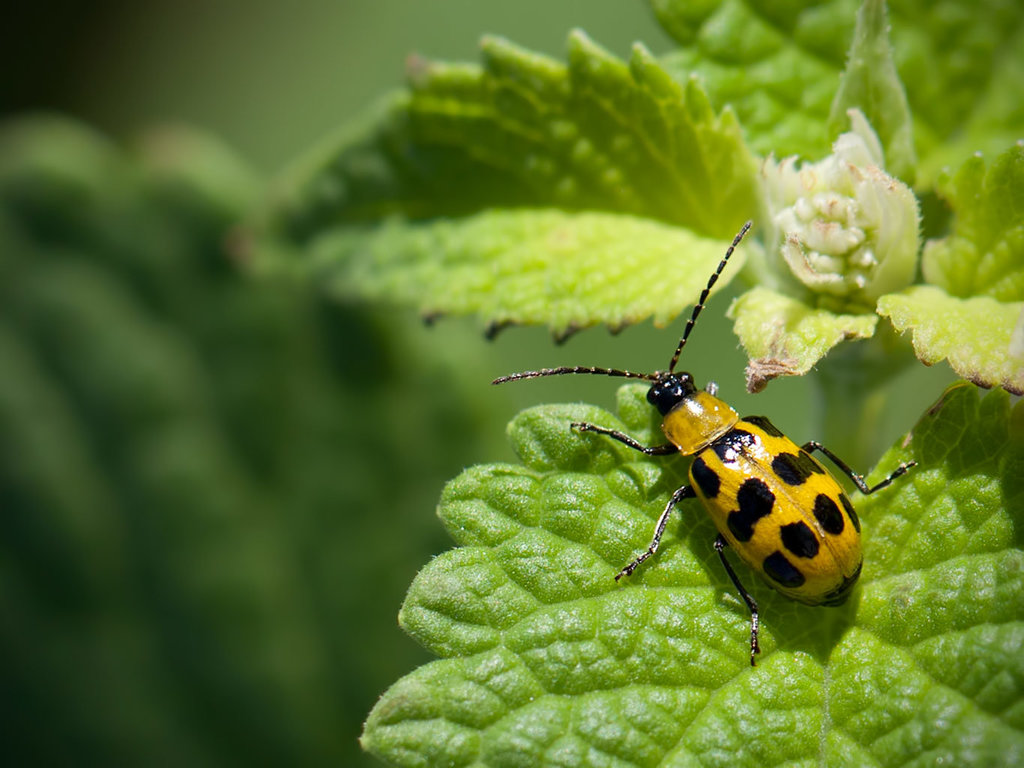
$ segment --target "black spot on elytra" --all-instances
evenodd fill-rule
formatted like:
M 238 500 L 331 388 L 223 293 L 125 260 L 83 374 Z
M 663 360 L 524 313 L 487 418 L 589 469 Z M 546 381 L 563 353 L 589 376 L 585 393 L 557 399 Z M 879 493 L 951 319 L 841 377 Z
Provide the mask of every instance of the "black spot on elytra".
M 769 421 L 766 417 L 760 416 L 751 416 L 743 418 L 743 420 L 758 427 L 767 434 L 774 437 L 782 437 L 785 435 Z
M 809 453 L 801 449 L 799 453 L 801 464 L 815 474 L 826 474 L 826 470 L 817 462 L 811 457 Z
M 752 538 L 755 526 L 758 520 L 770 514 L 776 497 L 762 480 L 755 478 L 749 478 L 742 483 L 737 493 L 737 500 L 739 509 L 730 512 L 727 519 L 728 527 L 738 541 L 745 542 Z
M 780 530 L 783 545 L 791 554 L 804 558 L 812 558 L 816 556 L 819 550 L 819 542 L 817 537 L 808 525 L 801 521 L 782 526 Z
M 840 501 L 856 531 L 859 533 L 861 528 L 858 516 L 852 504 L 844 492 L 839 494 Z
M 721 482 L 719 477 L 715 471 L 709 468 L 702 458 L 698 456 L 693 462 L 690 469 L 690 475 L 694 482 L 700 489 L 704 496 L 708 498 L 715 498 L 719 493 Z
M 753 434 L 741 429 L 732 429 L 712 444 L 710 448 L 723 463 L 734 463 L 740 453 L 744 453 L 748 447 L 756 443 L 757 439 Z
M 805 454 L 800 455 L 788 453 L 780 453 L 773 458 L 772 465 L 773 472 L 789 485 L 796 486 L 803 484 L 811 474 L 819 469 L 810 458 Z
M 763 563 L 763 570 L 772 580 L 785 587 L 794 588 L 804 585 L 805 577 L 781 552 L 777 551 L 766 557 Z
M 844 579 L 842 583 L 834 590 L 826 594 L 822 602 L 823 605 L 834 606 L 842 605 L 848 598 L 860 575 L 862 567 L 862 563 L 860 563 L 852 575 Z
M 813 511 L 815 517 L 824 530 L 828 533 L 834 535 L 838 535 L 844 530 L 845 524 L 841 513 L 835 502 L 830 498 L 824 494 L 818 494 L 815 500 Z

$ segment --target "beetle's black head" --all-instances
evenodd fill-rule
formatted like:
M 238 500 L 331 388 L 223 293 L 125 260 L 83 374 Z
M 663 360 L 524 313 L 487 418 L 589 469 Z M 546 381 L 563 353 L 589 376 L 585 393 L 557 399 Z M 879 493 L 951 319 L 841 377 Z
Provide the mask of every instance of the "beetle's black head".
M 686 372 L 677 373 L 662 373 L 658 374 L 647 394 L 648 401 L 657 408 L 662 415 L 666 415 L 680 402 L 693 394 L 696 390 L 692 376 Z

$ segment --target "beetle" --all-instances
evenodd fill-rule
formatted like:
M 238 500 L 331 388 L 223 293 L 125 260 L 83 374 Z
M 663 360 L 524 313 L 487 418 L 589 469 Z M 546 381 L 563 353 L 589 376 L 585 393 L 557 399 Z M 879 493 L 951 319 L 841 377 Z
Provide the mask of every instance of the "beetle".
M 726 572 L 751 613 L 750 660 L 756 666 L 759 625 L 758 606 L 733 569 L 724 551 L 729 548 L 770 586 L 791 599 L 810 605 L 838 606 L 848 600 L 862 569 L 861 528 L 855 509 L 838 481 L 811 454 L 816 451 L 829 458 L 864 495 L 880 491 L 917 464 L 913 461 L 903 463 L 873 487 L 821 443 L 812 440 L 798 446 L 762 416 L 742 417 L 718 395 L 714 381 L 700 391 L 689 372 L 674 372 L 681 353 L 716 281 L 752 224 L 748 220 L 738 232 L 695 304 L 666 372 L 640 373 L 611 368 L 569 366 L 516 373 L 494 379 L 493 384 L 557 375 L 594 374 L 652 382 L 646 398 L 660 412 L 667 443 L 646 447 L 625 433 L 588 423 L 572 422 L 571 429 L 605 435 L 649 456 L 680 454 L 693 457 L 689 470 L 689 482 L 675 491 L 657 521 L 649 546 L 618 572 L 616 581 L 629 576 L 657 551 L 671 513 L 684 499 L 697 498 L 702 502 L 719 533 L 712 544 Z

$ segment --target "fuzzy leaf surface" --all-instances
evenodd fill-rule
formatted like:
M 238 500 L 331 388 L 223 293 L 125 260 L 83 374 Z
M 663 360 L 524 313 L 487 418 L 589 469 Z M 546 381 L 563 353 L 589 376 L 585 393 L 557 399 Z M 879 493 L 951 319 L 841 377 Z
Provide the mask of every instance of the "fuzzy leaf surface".
M 878 303 L 879 314 L 888 317 L 898 332 L 912 331 L 912 343 L 919 359 L 929 366 L 946 359 L 958 375 L 984 387 L 1001 387 L 1014 394 L 1024 394 L 1024 355 L 1013 340 L 1014 329 L 1024 311 L 1024 302 L 1001 302 L 986 296 L 963 299 L 952 296 L 933 286 L 915 286 L 900 293 L 883 296 Z
M 734 320 L 734 329 L 750 360 L 746 371 L 748 392 L 761 391 L 771 379 L 781 376 L 805 374 L 836 345 L 845 340 L 871 338 L 879 318 L 868 314 L 837 314 L 824 309 L 816 309 L 792 297 L 758 286 L 740 296 L 729 309 L 728 317 Z
M 570 325 L 621 324 L 654 315 L 667 320 L 665 305 L 654 300 L 634 302 L 656 279 L 609 302 L 589 268 L 603 261 L 601 272 L 616 271 L 620 265 L 659 258 L 677 246 L 730 238 L 758 208 L 757 169 L 731 111 L 715 114 L 697 83 L 677 84 L 644 47 L 636 45 L 628 63 L 608 54 L 580 32 L 571 34 L 566 65 L 492 37 L 483 40 L 483 66 L 445 64 L 417 59 L 411 62 L 409 90 L 389 100 L 361 129 L 341 139 L 294 175 L 268 213 L 255 247 L 290 259 L 329 283 L 345 282 L 350 294 L 409 301 L 408 286 L 430 271 L 434 293 L 414 302 L 427 311 L 474 311 L 492 325 L 510 322 L 547 322 L 560 334 Z M 510 296 L 496 296 L 497 276 L 511 268 L 524 275 Z M 554 289 L 567 287 L 576 294 L 561 297 L 581 311 L 545 310 Z M 670 307 L 672 312 L 697 299 L 696 283 Z M 508 259 L 513 236 L 521 238 L 520 263 Z M 477 264 L 477 275 L 456 267 Z
M 860 501 L 866 555 L 862 586 L 843 608 L 803 607 L 772 592 L 741 566 L 738 572 L 762 606 L 763 651 L 758 668 L 749 667 L 748 615 L 712 552 L 713 526 L 696 501 L 686 501 L 670 523 L 658 555 L 623 584 L 614 581 L 618 568 L 646 546 L 656 519 L 673 490 L 686 481 L 684 458 L 650 459 L 600 435 L 573 433 L 569 422 L 583 420 L 622 429 L 646 443 L 659 442 L 643 385 L 619 389 L 619 418 L 589 406 L 542 406 L 521 413 L 508 429 L 522 463 L 471 467 L 444 490 L 438 514 L 460 547 L 435 558 L 415 579 L 399 618 L 405 630 L 442 658 L 415 670 L 386 692 L 368 719 L 362 744 L 393 765 L 554 766 L 592 764 L 627 766 L 670 765 L 720 766 L 881 764 L 1011 765 L 1024 758 L 1024 554 L 1020 535 L 1024 505 L 1024 408 L 997 391 L 981 400 L 969 384 L 953 389 L 917 426 L 906 446 L 889 451 L 871 480 L 913 456 L 921 464 L 894 486 Z
M 414 306 L 426 317 L 448 314 L 476 314 L 485 319 L 493 331 L 512 323 L 546 324 L 558 338 L 599 321 L 615 329 L 651 317 L 656 325 L 665 325 L 695 300 L 729 243 L 643 218 L 612 213 L 569 213 L 553 209 L 489 210 L 459 221 L 441 220 L 427 222 L 393 219 L 373 229 L 344 229 L 320 240 L 310 255 L 310 264 L 337 295 L 400 302 Z M 652 275 L 670 275 L 672 279 L 652 279 Z M 741 252 L 733 257 L 742 264 Z
M 837 137 L 849 128 L 848 109 L 860 109 L 878 134 L 885 154 L 885 167 L 888 173 L 909 183 L 913 183 L 916 161 L 913 139 L 911 115 L 905 91 L 896 69 L 888 36 L 888 21 L 885 0 L 866 0 L 859 10 L 848 60 L 832 105 L 829 120 L 832 138 Z
M 952 233 L 943 239 L 928 241 L 924 251 L 922 269 L 926 281 L 957 297 L 988 296 L 1002 302 L 1024 302 L 1024 145 L 1018 144 L 1002 154 L 987 168 L 984 157 L 976 155 L 967 160 L 955 174 L 945 174 L 940 183 L 940 191 L 948 201 L 956 216 Z

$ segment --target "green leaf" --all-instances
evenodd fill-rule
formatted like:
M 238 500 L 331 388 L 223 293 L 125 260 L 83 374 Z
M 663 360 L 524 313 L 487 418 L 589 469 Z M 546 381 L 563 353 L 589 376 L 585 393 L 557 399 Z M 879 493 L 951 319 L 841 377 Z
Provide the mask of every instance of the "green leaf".
M 885 155 L 885 168 L 888 173 L 903 180 L 909 184 L 913 183 L 916 163 L 910 111 L 905 90 L 896 70 L 888 37 L 888 22 L 884 0 L 865 0 L 857 14 L 857 21 L 846 67 L 832 104 L 829 119 L 831 136 L 833 140 L 849 128 L 848 110 L 860 109 L 877 133 Z
M 962 38 L 969 44 L 954 57 L 939 51 L 939 61 L 918 62 L 915 73 L 904 69 L 904 81 L 936 101 L 931 109 L 939 109 L 954 131 L 925 137 L 923 131 L 918 131 L 921 159 L 916 183 L 930 182 L 940 176 L 947 166 L 958 166 L 966 156 L 978 152 L 991 157 L 1003 152 L 1007 146 L 1021 139 L 1024 122 L 1024 6 L 1018 3 L 1009 3 L 1000 8 L 993 7 L 987 16 L 979 17 L 977 5 L 966 4 L 947 15 L 938 39 L 944 42 Z M 924 83 L 912 79 L 948 69 L 950 80 L 938 82 L 930 78 Z M 919 122 L 921 105 L 912 97 L 915 120 Z M 908 63 L 921 52 L 915 47 L 907 58 Z M 970 29 L 975 25 L 984 25 L 984 29 Z
M 680 80 L 697 74 L 714 104 L 729 104 L 735 109 L 753 150 L 763 155 L 818 157 L 827 154 L 831 143 L 826 121 L 852 33 L 856 4 L 850 0 L 773 6 L 744 2 L 713 0 L 697 4 L 675 0 L 649 0 L 657 19 L 682 47 L 663 56 L 664 65 Z
M 127 194 L 132 174 L 117 149 L 105 138 L 69 120 L 53 117 L 32 116 L 0 124 L 0 206 L 19 222 L 19 226 L 51 243 L 69 241 L 91 245 L 107 242 L 114 234 L 114 221 L 127 210 L 138 212 L 138 203 Z M 17 254 L 12 247 L 11 258 Z
M 527 205 L 633 213 L 689 227 L 700 233 L 727 237 L 737 229 L 737 211 L 751 211 L 756 204 L 756 167 L 747 152 L 734 117 L 728 112 L 715 117 L 702 91 L 693 83 L 681 87 L 672 80 L 643 46 L 636 45 L 629 63 L 616 59 L 578 31 L 570 35 L 568 66 L 490 36 L 482 41 L 483 66 L 453 65 L 416 59 L 410 64 L 409 91 L 394 98 L 357 140 L 346 137 L 312 161 L 273 212 L 291 240 L 303 244 L 340 224 L 374 219 L 398 211 L 413 219 L 464 215 L 487 208 Z
M 597 322 L 628 323 L 657 311 L 666 320 L 671 313 L 653 300 L 634 307 L 633 296 L 605 307 L 587 289 L 597 257 L 614 258 L 633 252 L 624 263 L 650 263 L 676 247 L 729 238 L 759 207 L 757 169 L 731 111 L 715 115 L 696 81 L 679 86 L 642 46 L 636 45 L 628 64 L 603 51 L 579 31 L 570 36 L 567 66 L 494 37 L 483 40 L 483 66 L 449 65 L 417 59 L 411 65 L 409 91 L 392 99 L 358 135 L 346 137 L 317 156 L 291 180 L 271 210 L 255 247 L 271 254 L 287 253 L 322 276 L 360 274 L 345 290 L 351 294 L 409 300 L 408 286 L 431 270 L 433 294 L 415 300 L 429 311 L 481 311 L 489 322 L 551 322 L 556 332 Z M 535 253 L 520 252 L 526 273 L 511 297 L 465 297 L 475 287 L 447 267 L 467 262 L 480 267 L 472 279 L 493 285 L 488 269 L 504 272 L 511 261 L 500 262 L 513 234 L 525 234 Z M 559 286 L 579 293 L 558 298 L 575 309 L 548 311 L 545 305 Z M 696 299 L 699 286 L 671 301 L 674 311 Z M 647 272 L 647 291 L 661 281 L 662 268 L 655 279 Z M 603 263 L 599 272 L 619 271 L 620 263 Z M 383 246 L 399 248 L 394 257 L 382 256 Z M 368 228 L 397 216 L 375 233 Z
M 141 167 L 97 134 L 69 120 L 45 118 L 0 125 L 0 365 L 4 372 L 0 408 L 0 488 L 5 510 L 0 521 L 0 679 L 20 703 L 12 762 L 31 762 L 32 745 L 57 741 L 82 764 L 175 762 L 204 765 L 232 753 L 244 761 L 298 762 L 340 750 L 336 695 L 327 681 L 330 656 L 322 644 L 323 615 L 294 596 L 310 592 L 275 509 L 288 507 L 290 520 L 303 506 L 274 498 L 298 480 L 277 457 L 255 469 L 258 437 L 287 407 L 288 387 L 310 392 L 294 343 L 273 347 L 275 333 L 302 339 L 279 288 L 264 291 L 242 281 L 221 252 L 225 229 L 239 220 L 250 187 L 213 171 L 236 165 L 227 151 L 197 137 L 169 168 Z M 272 450 L 290 458 L 305 427 L 275 431 Z M 245 372 L 249 386 L 230 390 L 247 355 L 244 345 L 260 348 L 261 363 Z M 253 402 L 252 392 L 274 380 L 284 370 L 288 386 L 272 386 L 271 404 Z M 201 727 L 192 720 L 196 711 L 206 711 Z
M 957 374 L 982 387 L 1001 387 L 1015 394 L 1024 394 L 1024 350 L 1012 341 L 1014 329 L 1024 310 L 1024 302 L 1006 303 L 984 296 L 965 299 L 950 296 L 940 289 L 932 286 L 914 286 L 900 293 L 883 296 L 878 303 L 878 314 L 888 317 L 898 332 L 912 330 L 912 342 L 918 358 L 928 366 L 946 359 Z
M 260 182 L 250 168 L 218 141 L 195 129 L 179 125 L 151 128 L 141 137 L 136 155 L 148 186 L 147 197 L 155 198 L 158 204 L 170 207 L 185 219 L 183 224 L 195 229 L 205 236 L 220 236 L 226 222 L 236 223 L 241 211 L 252 209 L 260 189 Z M 215 226 L 221 228 L 214 232 L 210 232 Z
M 696 4 L 685 0 L 649 0 L 656 17 L 682 48 L 665 56 L 665 64 L 681 79 L 697 73 L 714 104 L 734 107 L 753 149 L 761 154 L 800 155 L 813 160 L 828 153 L 830 142 L 827 121 L 854 34 L 857 0 L 766 2 L 759 0 L 708 0 Z M 915 145 L 928 171 L 918 171 L 918 183 L 931 178 L 942 163 L 976 150 L 1004 146 L 1021 124 L 1024 95 L 1024 5 L 997 1 L 946 0 L 923 7 L 913 0 L 888 2 L 893 56 L 900 81 L 908 86 L 907 96 L 913 116 Z M 947 141 L 963 139 L 955 154 L 947 154 Z
M 979 400 L 973 386 L 962 383 L 952 386 L 912 431 L 912 450 L 920 463 L 902 499 L 875 495 L 858 503 L 864 518 L 865 584 L 857 621 L 867 636 L 866 652 L 877 648 L 887 655 L 885 669 L 848 671 L 859 678 L 859 697 L 845 697 L 850 724 L 875 727 L 875 738 L 888 745 L 917 731 L 930 742 L 911 741 L 935 754 L 951 754 L 950 764 L 1011 765 L 1021 762 L 1024 730 L 1021 644 L 1024 640 L 1024 564 L 1020 532 L 1024 505 L 1024 409 L 1019 402 L 1011 411 L 1006 393 L 995 392 Z M 896 713 L 885 690 L 898 679 L 907 708 Z M 938 713 L 948 706 L 950 718 Z M 891 452 L 881 464 L 894 459 Z
M 870 338 L 874 333 L 878 318 L 872 314 L 837 314 L 824 309 L 816 309 L 792 297 L 758 286 L 747 292 L 734 301 L 726 315 L 734 321 L 734 329 L 750 360 L 746 371 L 748 392 L 760 392 L 771 379 L 786 375 L 804 375 L 836 345 L 845 340 Z
M 950 295 L 964 298 L 983 295 L 1005 302 L 1024 301 L 1024 145 L 1018 144 L 1001 154 L 988 169 L 982 156 L 969 158 L 954 175 L 946 173 L 940 182 L 940 192 L 947 199 L 955 214 L 953 233 L 942 239 L 928 241 L 924 250 L 922 269 L 926 281 L 938 286 Z
M 684 459 L 649 459 L 605 437 L 571 432 L 570 421 L 587 420 L 626 430 L 646 442 L 656 430 L 642 385 L 619 389 L 620 420 L 589 406 L 542 406 L 518 415 L 508 432 L 524 464 L 473 467 L 447 486 L 438 514 L 461 547 L 432 560 L 415 580 L 399 618 L 409 633 L 443 658 L 412 672 L 384 694 L 367 721 L 362 744 L 393 765 L 553 766 L 596 763 L 620 765 L 913 765 L 940 762 L 961 766 L 1012 764 L 1024 759 L 1024 656 L 1024 555 L 1019 534 L 1024 506 L 1024 405 L 1011 415 L 1004 392 L 979 400 L 971 386 L 956 388 L 918 424 L 906 448 L 889 451 L 872 480 L 912 456 L 921 464 L 892 487 L 860 501 L 866 556 L 861 588 L 844 608 L 803 607 L 772 592 L 741 567 L 739 572 L 761 605 L 763 650 L 758 668 L 749 667 L 748 614 L 711 549 L 715 529 L 694 500 L 669 524 L 658 555 L 628 581 L 617 585 L 613 574 L 648 543 L 655 521 L 673 490 L 685 482 Z
M 392 219 L 372 229 L 343 229 L 320 239 L 308 257 L 312 271 L 338 295 L 402 302 L 416 307 L 426 318 L 444 314 L 478 314 L 495 331 L 510 323 L 547 324 L 559 339 L 599 321 L 615 329 L 652 317 L 656 325 L 665 325 L 696 299 L 729 243 L 697 236 L 688 231 L 636 217 L 605 213 L 568 213 L 555 210 L 491 210 L 454 222 L 447 220 L 426 222 Z

